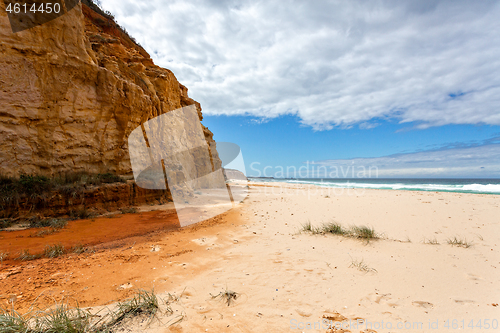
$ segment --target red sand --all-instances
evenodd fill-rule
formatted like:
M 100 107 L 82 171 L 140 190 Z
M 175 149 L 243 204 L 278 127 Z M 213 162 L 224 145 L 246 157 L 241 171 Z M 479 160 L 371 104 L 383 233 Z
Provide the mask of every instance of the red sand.
M 31 229 L 20 231 L 0 232 L 0 252 L 9 252 L 11 257 L 16 257 L 21 250 L 29 248 L 31 253 L 41 253 L 45 245 L 61 243 L 66 249 L 78 244 L 97 245 L 97 252 L 90 254 L 68 254 L 52 259 L 45 258 L 29 261 L 8 260 L 0 264 L 0 308 L 9 307 L 10 300 L 14 300 L 16 310 L 23 312 L 35 303 L 41 306 L 53 305 L 55 301 L 65 300 L 74 303 L 78 301 L 79 306 L 90 306 L 106 304 L 127 298 L 139 288 L 155 288 L 155 292 L 166 291 L 174 282 L 177 274 L 157 276 L 159 269 L 175 258 L 179 260 L 187 260 L 195 256 L 208 255 L 203 251 L 199 251 L 200 247 L 192 242 L 193 238 L 217 234 L 222 238 L 227 228 L 226 221 L 236 222 L 240 214 L 234 210 L 197 224 L 184 228 L 180 228 L 174 211 L 157 211 L 133 214 L 119 215 L 114 218 L 97 218 L 93 220 L 82 220 L 69 222 L 67 226 L 59 232 L 43 237 L 29 237 L 40 229 Z M 161 252 L 151 252 L 152 244 L 161 246 Z M 194 274 L 205 267 L 199 267 L 190 274 Z M 126 284 L 131 288 L 120 288 Z
M 67 249 L 77 245 L 92 246 L 111 242 L 134 236 L 143 235 L 149 232 L 163 230 L 169 230 L 179 228 L 179 224 L 175 210 L 168 211 L 154 211 L 135 214 L 115 215 L 112 217 L 102 217 L 90 220 L 82 220 L 72 221 L 64 228 L 52 234 L 41 237 L 35 235 L 43 229 L 34 228 L 16 231 L 4 231 L 0 232 L 0 252 L 5 253 L 9 253 L 9 263 L 13 264 L 12 259 L 17 257 L 24 250 L 29 250 L 31 254 L 38 254 L 43 252 L 46 245 L 62 244 Z M 47 230 L 51 228 L 43 228 Z

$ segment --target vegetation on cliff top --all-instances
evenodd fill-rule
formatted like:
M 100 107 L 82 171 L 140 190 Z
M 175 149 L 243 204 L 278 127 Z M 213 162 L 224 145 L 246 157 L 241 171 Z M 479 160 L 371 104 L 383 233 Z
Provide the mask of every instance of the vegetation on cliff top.
M 70 198 L 75 198 L 80 194 L 89 186 L 98 186 L 103 184 L 118 183 L 125 183 L 126 181 L 120 176 L 110 173 L 93 174 L 80 172 L 82 173 L 72 173 L 62 174 L 51 178 L 40 175 L 29 175 L 23 174 L 18 178 L 4 176 L 0 174 L 0 208 L 5 214 L 7 210 L 19 208 L 21 204 L 32 206 L 35 208 L 39 207 L 48 201 L 51 196 L 56 192 Z
M 104 17 L 112 21 L 113 21 L 117 28 L 123 32 L 133 43 L 142 48 L 142 47 L 133 36 L 131 36 L 125 28 L 117 23 L 114 16 L 110 11 L 104 10 L 100 7 L 102 7 L 100 0 L 82 0 L 82 3 L 89 7 L 91 9 L 95 12 Z

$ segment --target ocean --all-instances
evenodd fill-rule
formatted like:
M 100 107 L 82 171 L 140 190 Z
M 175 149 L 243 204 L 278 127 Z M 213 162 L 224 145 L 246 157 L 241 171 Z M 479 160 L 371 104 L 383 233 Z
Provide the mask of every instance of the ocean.
M 287 183 L 316 185 L 325 187 L 340 188 L 376 189 L 397 190 L 420 191 L 447 192 L 469 193 L 486 194 L 500 194 L 500 179 L 467 179 L 463 178 L 459 179 L 425 178 L 357 178 L 353 179 L 343 178 L 328 179 L 306 178 L 287 179 L 271 178 L 255 178 L 249 177 L 249 181 L 262 182 L 282 182 Z

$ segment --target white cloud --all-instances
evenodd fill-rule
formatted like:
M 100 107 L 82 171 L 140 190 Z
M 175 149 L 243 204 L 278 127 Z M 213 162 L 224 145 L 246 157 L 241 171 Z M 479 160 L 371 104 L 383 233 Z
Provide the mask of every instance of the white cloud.
M 435 150 L 393 155 L 373 158 L 363 158 L 328 160 L 314 162 L 309 164 L 311 165 L 310 169 L 323 174 L 338 171 L 341 178 L 343 172 L 349 177 L 356 178 L 358 172 L 366 171 L 371 173 L 372 177 L 461 177 L 500 177 L 500 144 L 495 143 L 478 146 L 462 148 L 446 148 Z
M 191 96 L 202 104 L 205 114 L 248 114 L 266 118 L 295 113 L 303 123 L 319 129 L 360 124 L 366 129 L 378 119 L 392 119 L 402 122 L 416 122 L 421 128 L 449 124 L 500 124 L 500 3 L 496 1 L 400 1 L 392 0 L 369 2 L 359 0 L 347 1 L 257 1 L 154 0 L 142 2 L 127 0 L 102 0 L 103 7 L 114 13 L 118 21 L 147 49 L 158 64 L 172 70 L 181 82 L 189 88 Z

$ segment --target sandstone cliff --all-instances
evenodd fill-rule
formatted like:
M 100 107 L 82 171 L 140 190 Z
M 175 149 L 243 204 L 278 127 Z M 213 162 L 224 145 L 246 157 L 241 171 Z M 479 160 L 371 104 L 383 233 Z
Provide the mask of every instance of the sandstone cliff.
M 244 180 L 244 181 L 248 180 L 246 176 L 241 171 L 233 169 L 224 169 L 223 171 L 226 179 L 229 180 Z
M 61 17 L 40 26 L 13 34 L 10 26 L 4 3 L 0 3 L 0 174 L 16 176 L 22 173 L 52 175 L 67 172 L 85 172 L 100 173 L 109 171 L 122 175 L 131 175 L 131 167 L 127 147 L 127 139 L 130 132 L 142 123 L 159 115 L 184 106 L 195 104 L 201 121 L 202 117 L 200 105 L 188 97 L 187 88 L 180 84 L 172 72 L 155 65 L 146 51 L 132 40 L 111 18 L 87 1 L 83 0 L 80 4 Z M 212 165 L 219 168 L 221 163 L 216 151 L 212 151 Z M 212 133 L 204 127 L 205 137 L 209 144 L 213 142 Z

